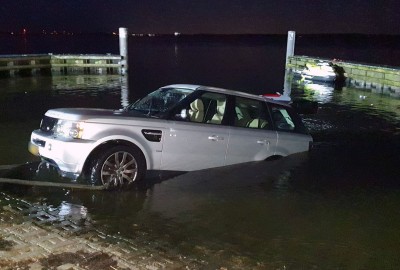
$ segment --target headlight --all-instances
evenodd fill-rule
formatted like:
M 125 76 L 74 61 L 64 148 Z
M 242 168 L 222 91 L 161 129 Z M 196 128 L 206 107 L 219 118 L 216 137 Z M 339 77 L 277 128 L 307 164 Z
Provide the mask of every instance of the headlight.
M 66 138 L 71 138 L 78 139 L 82 138 L 84 126 L 84 122 L 76 122 L 64 120 L 58 120 L 58 121 L 54 127 L 54 135 Z

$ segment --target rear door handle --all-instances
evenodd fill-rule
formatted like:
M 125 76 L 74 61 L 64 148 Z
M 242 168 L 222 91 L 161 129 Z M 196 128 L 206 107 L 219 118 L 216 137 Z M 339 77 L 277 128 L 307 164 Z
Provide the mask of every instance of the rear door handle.
M 224 137 L 223 137 L 216 135 L 212 135 L 208 137 L 209 140 L 216 141 L 220 141 L 224 140 Z

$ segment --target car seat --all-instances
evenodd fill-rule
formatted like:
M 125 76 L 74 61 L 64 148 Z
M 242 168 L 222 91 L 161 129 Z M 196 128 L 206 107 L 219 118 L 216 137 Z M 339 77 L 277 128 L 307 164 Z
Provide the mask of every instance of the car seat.
M 204 105 L 201 99 L 195 99 L 190 105 L 189 113 L 190 121 L 195 122 L 203 122 L 204 116 Z
M 217 124 L 221 124 L 221 123 L 223 119 L 224 113 L 225 112 L 226 100 L 217 100 L 217 103 L 216 112 L 212 118 L 212 119 L 208 121 L 208 123 Z
M 258 118 L 254 118 L 256 119 L 252 119 L 248 124 L 247 127 L 252 128 L 257 128 L 262 129 L 267 128 L 265 127 L 269 124 L 268 123 L 266 120 Z

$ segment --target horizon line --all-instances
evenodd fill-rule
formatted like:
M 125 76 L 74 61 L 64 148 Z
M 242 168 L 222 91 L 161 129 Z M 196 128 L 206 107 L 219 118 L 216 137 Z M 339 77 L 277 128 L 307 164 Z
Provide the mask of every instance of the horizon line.
M 146 37 L 169 36 L 173 36 L 177 37 L 182 36 L 287 36 L 287 33 L 181 33 L 177 32 L 171 33 L 152 33 L 128 32 L 129 36 L 140 37 Z M 47 31 L 41 30 L 43 31 L 22 32 L 8 31 L 0 30 L 0 34 L 13 35 L 71 35 L 97 34 L 110 35 L 119 35 L 115 32 L 99 31 L 88 32 L 84 32 L 60 31 L 55 30 Z M 375 36 L 400 36 L 400 34 L 376 33 L 356 33 L 358 32 L 350 33 L 337 32 L 327 33 L 303 33 L 295 31 L 297 36 L 322 35 L 352 35 Z

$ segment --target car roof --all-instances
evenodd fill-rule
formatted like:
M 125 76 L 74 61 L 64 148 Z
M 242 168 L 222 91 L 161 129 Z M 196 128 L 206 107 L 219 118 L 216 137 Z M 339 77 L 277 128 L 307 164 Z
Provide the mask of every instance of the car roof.
M 173 85 L 168 85 L 161 88 L 181 88 L 188 89 L 196 91 L 202 91 L 200 90 L 232 95 L 242 97 L 255 99 L 266 102 L 273 103 L 290 107 L 287 103 L 285 103 L 273 100 L 273 99 L 262 96 L 252 94 L 244 92 L 215 87 L 191 84 L 171 84 Z

